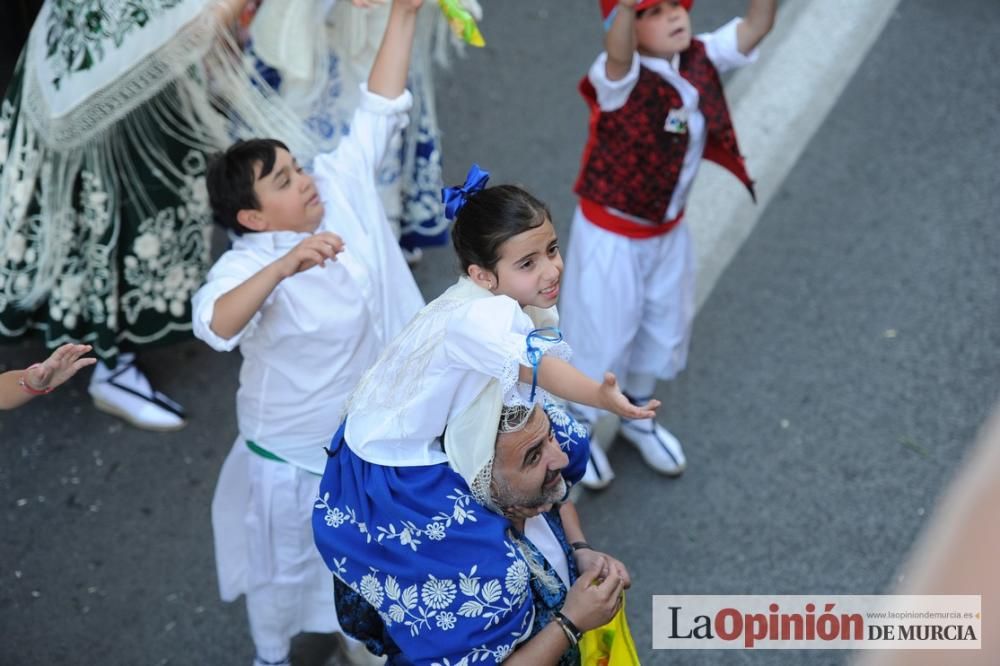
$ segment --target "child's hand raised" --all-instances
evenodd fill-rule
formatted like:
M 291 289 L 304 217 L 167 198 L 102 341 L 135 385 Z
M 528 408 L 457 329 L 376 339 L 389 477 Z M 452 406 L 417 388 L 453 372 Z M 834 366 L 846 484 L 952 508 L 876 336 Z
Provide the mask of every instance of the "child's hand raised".
M 322 232 L 313 235 L 301 242 L 279 260 L 283 278 L 287 278 L 316 266 L 322 266 L 326 260 L 336 260 L 336 255 L 343 251 L 344 243 L 341 237 L 331 232 Z
M 623 418 L 630 419 L 655 418 L 655 411 L 661 404 L 659 400 L 653 399 L 641 406 L 633 405 L 621 391 L 618 385 L 614 373 L 608 372 L 604 374 L 604 380 L 599 390 L 602 408 Z

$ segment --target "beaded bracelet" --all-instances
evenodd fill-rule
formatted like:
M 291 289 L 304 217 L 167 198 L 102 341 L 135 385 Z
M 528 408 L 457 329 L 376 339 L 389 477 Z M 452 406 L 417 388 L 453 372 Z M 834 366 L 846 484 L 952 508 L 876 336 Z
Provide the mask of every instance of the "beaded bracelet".
M 26 376 L 29 371 L 41 365 L 37 363 L 30 366 L 22 372 L 18 380 L 18 385 L 24 392 L 34 396 L 46 395 L 52 392 L 55 387 L 54 386 L 50 386 L 43 389 L 36 389 L 27 382 Z

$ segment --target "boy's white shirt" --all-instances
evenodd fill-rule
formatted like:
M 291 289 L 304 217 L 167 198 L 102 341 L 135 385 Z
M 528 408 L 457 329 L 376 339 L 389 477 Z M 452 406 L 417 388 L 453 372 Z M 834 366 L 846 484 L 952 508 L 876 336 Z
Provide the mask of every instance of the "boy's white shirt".
M 681 76 L 678 70 L 680 55 L 675 56 L 673 60 L 634 54 L 630 69 L 624 78 L 614 81 L 608 79 L 606 72 L 607 53 L 603 52 L 597 58 L 588 72 L 588 77 L 596 92 L 598 104 L 603 112 L 614 111 L 623 107 L 639 79 L 640 64 L 658 74 L 680 94 L 687 117 L 689 141 L 682 168 L 664 219 L 672 220 L 683 210 L 699 167 L 707 138 L 704 116 L 699 109 L 699 93 L 693 85 Z M 755 49 L 745 56 L 738 49 L 737 28 L 742 19 L 735 18 L 715 31 L 698 35 L 697 39 L 705 43 L 707 56 L 720 74 L 756 61 L 759 51 Z M 617 215 L 638 222 L 650 222 L 610 208 Z
M 526 337 L 533 329 L 558 325 L 557 309 L 522 308 L 510 297 L 494 295 L 463 277 L 415 316 L 409 325 L 393 340 L 359 384 L 348 407 L 345 441 L 357 455 L 368 462 L 389 466 L 423 466 L 449 461 L 436 440 L 443 434 L 446 426 L 478 398 L 492 379 L 499 380 L 503 404 L 528 404 L 530 387 L 517 383 L 520 366 L 529 364 L 526 353 Z M 569 360 L 570 349 L 564 342 L 535 342 L 540 351 Z M 545 392 L 539 388 L 536 401 L 545 398 Z M 496 431 L 490 438 L 490 452 Z
M 409 91 L 392 100 L 370 93 L 362 86 L 361 103 L 351 124 L 351 131 L 334 152 L 316 156 L 312 170 L 325 211 L 318 231 L 331 231 L 343 237 L 346 249 L 333 262 L 301 272 L 279 283 L 247 325 L 230 339 L 219 338 L 210 328 L 216 300 L 286 253 L 311 234 L 287 231 L 250 233 L 235 238 L 233 247 L 222 255 L 210 271 L 206 283 L 193 297 L 193 333 L 218 351 L 230 351 L 238 345 L 243 356 L 237 402 L 240 435 L 299 467 L 321 475 L 327 461 L 324 450 L 339 425 L 346 399 L 366 369 L 375 361 L 380 350 L 424 304 L 386 219 L 373 176 L 394 134 L 406 125 L 412 101 Z

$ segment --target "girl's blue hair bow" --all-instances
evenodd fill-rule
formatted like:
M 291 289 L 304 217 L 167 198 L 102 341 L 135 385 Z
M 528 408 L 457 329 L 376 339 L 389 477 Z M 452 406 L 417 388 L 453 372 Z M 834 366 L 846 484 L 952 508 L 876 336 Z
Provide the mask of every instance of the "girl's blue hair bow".
M 443 188 L 442 193 L 442 200 L 445 205 L 445 214 L 448 220 L 454 220 L 470 195 L 484 189 L 489 178 L 489 173 L 474 163 L 468 172 L 465 182 L 462 186 Z

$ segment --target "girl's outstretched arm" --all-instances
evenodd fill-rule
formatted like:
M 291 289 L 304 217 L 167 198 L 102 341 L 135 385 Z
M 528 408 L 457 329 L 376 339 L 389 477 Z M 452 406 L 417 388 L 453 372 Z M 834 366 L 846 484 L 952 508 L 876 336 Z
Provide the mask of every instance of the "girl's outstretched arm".
M 660 402 L 654 399 L 642 406 L 634 406 L 619 389 L 614 373 L 606 372 L 602 383 L 596 382 L 565 361 L 556 357 L 545 355 L 539 364 L 538 375 L 538 384 L 547 391 L 568 401 L 584 404 L 611 412 L 623 418 L 632 419 L 653 418 Z M 519 379 L 522 383 L 531 384 L 533 375 L 532 367 L 520 366 Z
M 389 99 L 394 99 L 404 92 L 408 74 L 412 47 L 416 27 L 417 13 L 424 0 L 394 0 L 386 29 L 368 80 L 368 91 Z

